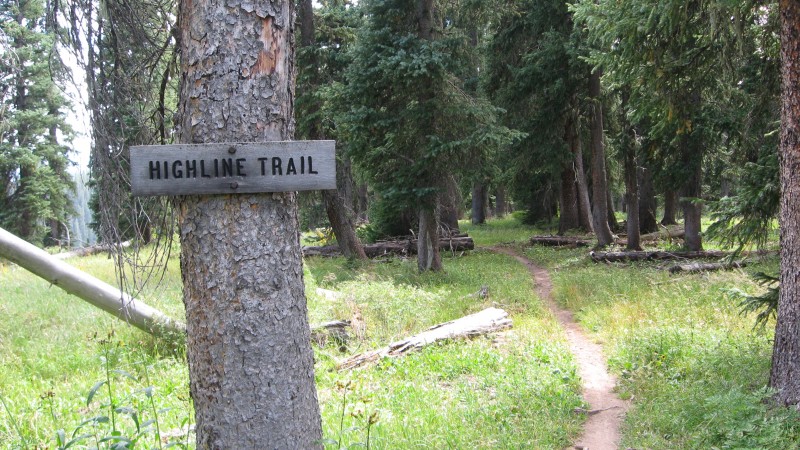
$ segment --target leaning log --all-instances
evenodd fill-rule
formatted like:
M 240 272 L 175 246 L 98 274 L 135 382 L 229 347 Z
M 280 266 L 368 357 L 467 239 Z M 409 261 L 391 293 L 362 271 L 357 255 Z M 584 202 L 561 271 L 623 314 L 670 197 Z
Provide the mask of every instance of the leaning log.
M 698 259 L 711 258 L 721 258 L 729 255 L 728 253 L 719 251 L 676 251 L 672 252 L 664 251 L 632 251 L 628 252 L 590 252 L 591 259 L 596 262 L 614 262 L 637 261 L 664 260 Z
M 379 360 L 384 357 L 397 357 L 438 341 L 448 339 L 473 337 L 513 327 L 506 311 L 496 308 L 488 308 L 482 311 L 448 322 L 436 325 L 421 333 L 393 343 L 386 347 L 353 356 L 339 363 L 338 368 L 344 370 L 356 368 Z
M 71 294 L 76 296 L 146 332 L 157 335 L 185 334 L 185 325 L 170 318 L 161 312 L 124 293 L 119 289 L 73 267 L 0 227 L 0 256 L 9 260 Z
M 530 238 L 530 242 L 532 245 L 555 246 L 585 247 L 591 245 L 590 241 L 582 238 L 558 236 L 534 236 Z
M 373 258 L 389 255 L 409 255 L 416 254 L 417 248 L 417 239 L 407 239 L 409 240 L 383 241 L 364 245 L 364 250 L 368 257 Z M 439 242 L 441 251 L 465 251 L 474 249 L 474 242 L 471 237 L 444 238 L 440 238 Z M 342 256 L 338 246 L 333 245 L 318 247 L 303 247 L 303 254 L 305 257 L 316 256 L 325 256 L 329 257 L 338 256 Z
M 669 267 L 667 270 L 672 274 L 683 272 L 690 273 L 696 273 L 721 270 L 730 270 L 746 267 L 746 262 L 734 262 L 732 263 L 696 263 L 677 265 Z

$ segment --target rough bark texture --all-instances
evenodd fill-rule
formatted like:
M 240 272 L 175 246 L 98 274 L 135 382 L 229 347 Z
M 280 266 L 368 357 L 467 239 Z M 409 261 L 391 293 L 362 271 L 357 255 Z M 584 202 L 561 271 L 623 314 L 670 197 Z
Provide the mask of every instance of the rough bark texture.
M 419 227 L 417 247 L 418 261 L 418 269 L 423 272 L 428 270 L 437 271 L 442 270 L 442 264 L 440 254 L 438 231 L 438 226 L 435 212 L 427 209 L 421 209 L 419 212 Z
M 598 246 L 603 247 L 611 244 L 613 239 L 608 220 L 608 202 L 603 200 L 608 198 L 608 192 L 605 153 L 603 138 L 603 118 L 600 94 L 600 84 L 601 72 L 598 68 L 589 77 L 589 94 L 591 98 L 591 138 L 592 160 L 592 186 L 594 203 L 593 208 L 593 227 L 598 240 Z
M 780 161 L 781 186 L 780 235 L 781 261 L 780 292 L 769 386 L 776 390 L 776 400 L 785 405 L 800 405 L 800 281 L 800 210 L 798 200 L 800 196 L 800 4 L 795 0 L 780 0 L 781 26 L 782 90 Z
M 664 212 L 663 217 L 660 223 L 663 225 L 673 225 L 677 224 L 676 218 L 677 200 L 677 196 L 675 191 L 671 189 L 667 189 L 664 194 Z
M 190 390 L 195 406 L 197 449 L 268 448 L 272 449 L 321 448 L 321 424 L 314 380 L 314 371 L 302 269 L 295 193 L 227 196 L 193 196 L 180 199 L 178 215 L 181 239 L 181 263 L 188 330 L 187 352 L 190 374 Z M 293 137 L 294 56 L 293 51 L 293 1 L 278 1 L 251 3 L 235 0 L 183 0 L 180 6 L 182 73 L 180 100 L 179 136 L 182 143 L 289 140 Z
M 645 167 L 641 167 L 639 171 L 638 178 L 640 185 L 640 194 L 638 208 L 640 224 L 640 233 L 651 233 L 658 230 L 658 224 L 656 216 L 657 203 L 656 202 L 652 171 Z

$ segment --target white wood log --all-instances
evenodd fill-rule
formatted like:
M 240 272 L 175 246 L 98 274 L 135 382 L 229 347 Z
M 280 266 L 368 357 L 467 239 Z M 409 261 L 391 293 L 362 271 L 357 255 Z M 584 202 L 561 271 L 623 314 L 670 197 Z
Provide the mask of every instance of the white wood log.
M 175 321 L 159 311 L 124 293 L 119 289 L 73 267 L 7 231 L 0 227 L 0 256 L 9 260 L 60 288 L 148 333 L 159 335 L 178 333 L 185 333 L 185 327 L 182 323 Z
M 436 325 L 421 333 L 393 343 L 383 348 L 353 356 L 339 363 L 339 370 L 352 369 L 378 360 L 383 357 L 396 357 L 441 340 L 457 338 L 472 337 L 498 331 L 512 327 L 512 322 L 506 311 L 498 308 L 488 308 L 479 312 L 448 322 Z

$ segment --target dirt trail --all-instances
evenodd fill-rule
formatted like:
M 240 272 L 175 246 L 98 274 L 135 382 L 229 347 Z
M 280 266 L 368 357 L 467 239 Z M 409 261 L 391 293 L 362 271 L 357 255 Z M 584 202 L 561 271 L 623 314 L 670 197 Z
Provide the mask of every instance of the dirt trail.
M 589 407 L 588 415 L 583 433 L 574 444 L 574 449 L 595 450 L 610 450 L 618 448 L 620 437 L 620 428 L 624 415 L 630 405 L 618 397 L 613 391 L 616 384 L 616 378 L 608 372 L 605 358 L 601 346 L 591 341 L 575 321 L 572 313 L 556 304 L 551 296 L 552 282 L 547 271 L 509 248 L 496 247 L 491 250 L 514 257 L 528 268 L 534 278 L 537 293 L 556 317 L 565 330 L 570 349 L 576 360 L 583 385 L 583 396 Z

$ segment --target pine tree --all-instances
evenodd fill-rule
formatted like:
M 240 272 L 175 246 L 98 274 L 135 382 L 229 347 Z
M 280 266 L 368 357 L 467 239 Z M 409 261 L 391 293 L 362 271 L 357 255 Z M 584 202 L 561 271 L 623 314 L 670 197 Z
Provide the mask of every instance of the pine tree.
M 69 164 L 69 147 L 60 142 L 69 140 L 71 132 L 65 121 L 65 112 L 69 106 L 55 81 L 59 71 L 63 69 L 55 55 L 53 34 L 47 32 L 44 5 L 41 0 L 1 0 L 0 5 L 0 29 L 3 41 L 0 45 L 0 175 L 1 190 L 0 201 L 0 226 L 7 229 L 36 244 L 43 244 L 53 222 L 56 230 L 67 223 L 72 210 L 68 192 L 73 188 L 71 178 L 67 171 Z

